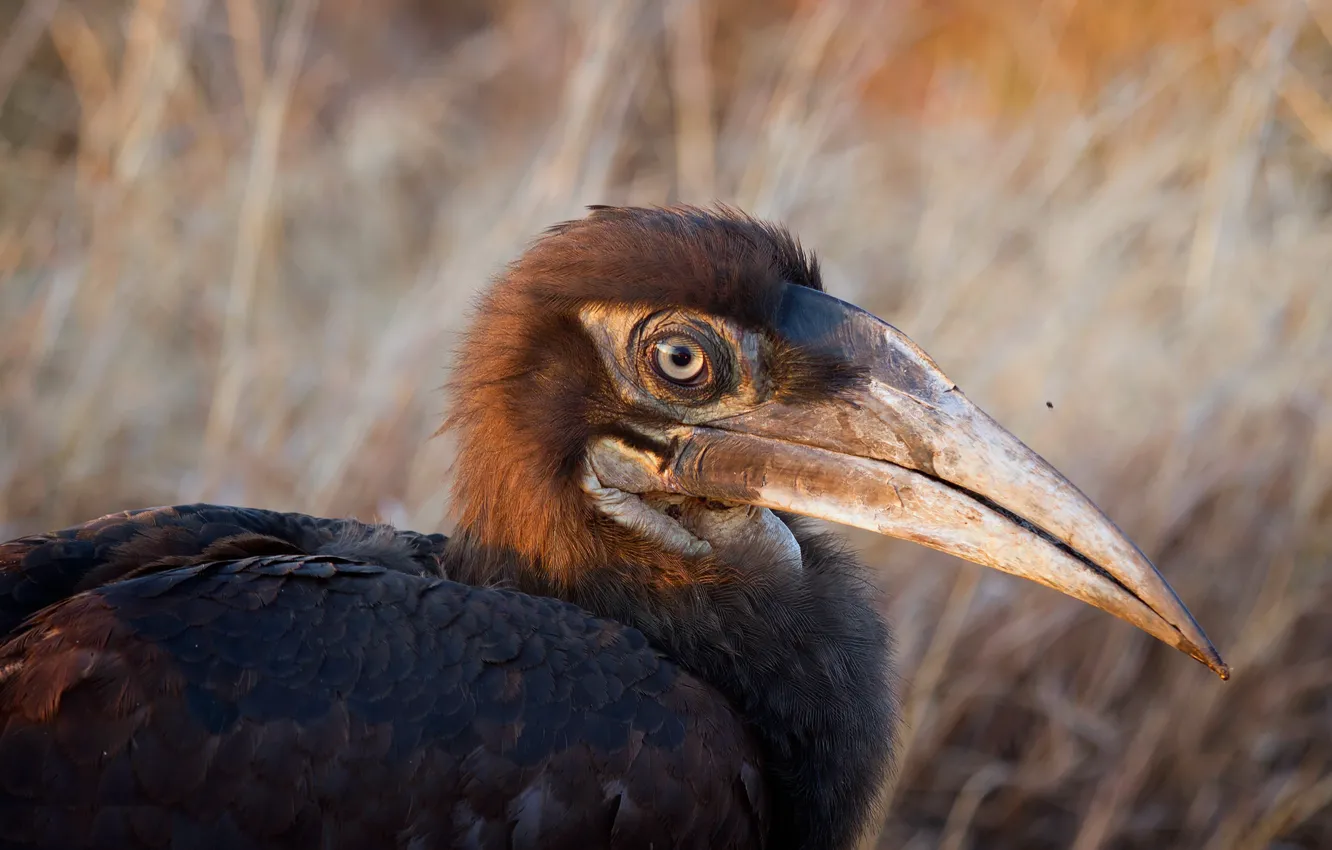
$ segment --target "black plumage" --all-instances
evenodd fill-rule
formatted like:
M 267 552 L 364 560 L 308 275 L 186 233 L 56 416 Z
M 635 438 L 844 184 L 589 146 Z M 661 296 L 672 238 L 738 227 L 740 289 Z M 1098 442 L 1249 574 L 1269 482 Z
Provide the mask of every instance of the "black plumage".
M 603 847 L 614 846 L 745 847 L 764 845 L 770 803 L 764 792 L 762 746 L 739 709 L 649 643 L 643 633 L 554 598 L 445 579 L 468 555 L 438 535 L 419 535 L 359 523 L 248 509 L 193 505 L 113 515 L 73 529 L 13 541 L 0 549 L 0 598 L 10 631 L 18 618 L 38 614 L 0 652 L 0 797 L 0 846 L 369 847 Z M 847 565 L 827 554 L 809 566 L 839 576 Z M 766 688 L 793 671 L 772 658 Z

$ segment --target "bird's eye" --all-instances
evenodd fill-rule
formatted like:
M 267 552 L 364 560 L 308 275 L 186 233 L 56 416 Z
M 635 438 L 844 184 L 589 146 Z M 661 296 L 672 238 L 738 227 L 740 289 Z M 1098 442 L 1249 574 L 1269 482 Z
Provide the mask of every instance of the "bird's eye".
M 676 384 L 684 386 L 695 386 L 707 379 L 707 358 L 702 346 L 695 340 L 685 335 L 675 334 L 661 339 L 654 344 L 652 351 L 653 365 L 660 376 Z

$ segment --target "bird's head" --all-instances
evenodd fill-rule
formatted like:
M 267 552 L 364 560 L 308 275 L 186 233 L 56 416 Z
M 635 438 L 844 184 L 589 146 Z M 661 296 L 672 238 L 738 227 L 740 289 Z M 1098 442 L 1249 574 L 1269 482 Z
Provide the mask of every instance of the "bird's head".
M 771 569 L 802 569 L 800 546 L 780 514 L 806 515 L 910 540 L 1047 585 L 1117 615 L 1226 676 L 1228 670 L 1196 622 L 1149 560 L 1092 502 L 1048 463 L 974 405 L 920 348 L 893 326 L 823 292 L 817 264 L 786 231 L 729 210 L 596 208 L 586 218 L 555 227 L 509 268 L 484 297 L 453 378 L 454 410 L 447 424 L 460 440 L 455 503 L 462 533 L 487 546 L 518 552 L 560 581 L 588 565 L 633 562 L 651 565 L 663 583 L 695 581 L 721 563 L 743 569 L 748 558 Z

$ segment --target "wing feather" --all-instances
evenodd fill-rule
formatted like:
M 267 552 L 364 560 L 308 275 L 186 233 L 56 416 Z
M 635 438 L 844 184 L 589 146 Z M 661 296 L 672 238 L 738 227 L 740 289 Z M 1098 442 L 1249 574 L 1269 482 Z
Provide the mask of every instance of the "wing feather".
M 251 847 L 573 847 L 758 847 L 765 816 L 756 748 L 738 715 L 716 692 L 656 652 L 638 632 L 554 599 L 452 582 L 431 569 L 442 538 L 406 538 L 415 571 L 351 556 L 304 552 L 330 533 L 350 555 L 346 532 L 293 516 L 192 506 L 134 514 L 0 546 L 0 613 L 28 621 L 0 644 L 0 847 Z M 169 542 L 172 561 L 144 570 L 154 553 L 145 535 Z M 264 554 L 203 561 L 239 540 Z M 125 560 L 137 544 L 140 560 Z

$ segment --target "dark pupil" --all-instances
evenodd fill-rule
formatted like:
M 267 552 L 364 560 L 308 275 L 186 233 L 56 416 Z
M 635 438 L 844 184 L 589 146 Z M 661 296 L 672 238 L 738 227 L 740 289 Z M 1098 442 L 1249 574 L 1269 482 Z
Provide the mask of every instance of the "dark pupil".
M 693 358 L 692 351 L 686 347 L 680 346 L 676 346 L 671 350 L 670 359 L 673 365 L 679 368 L 687 367 L 691 362 Z

